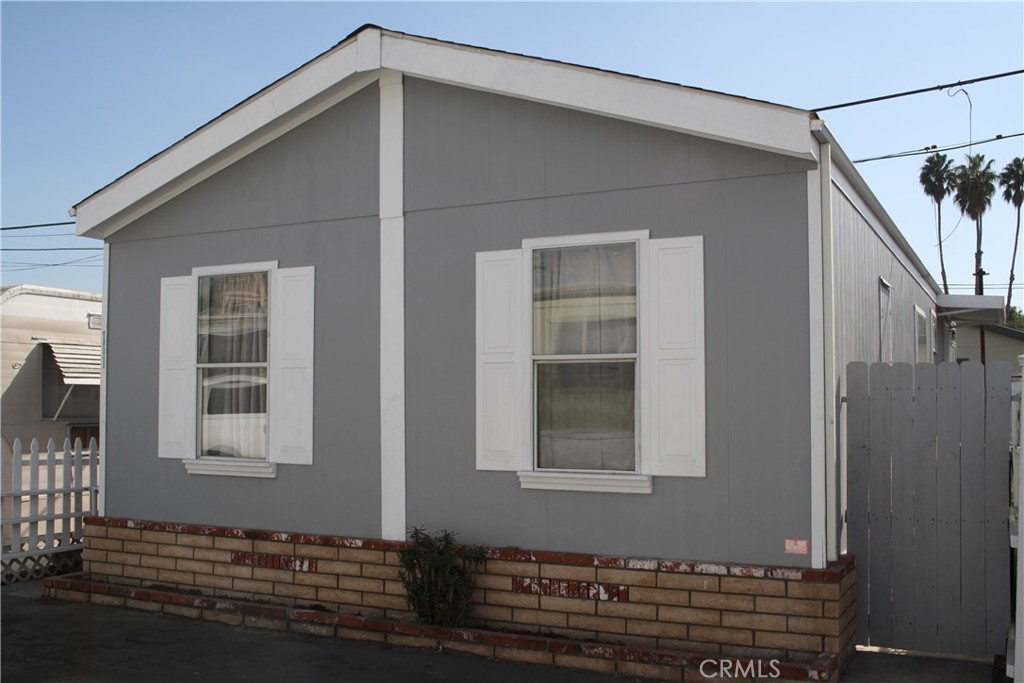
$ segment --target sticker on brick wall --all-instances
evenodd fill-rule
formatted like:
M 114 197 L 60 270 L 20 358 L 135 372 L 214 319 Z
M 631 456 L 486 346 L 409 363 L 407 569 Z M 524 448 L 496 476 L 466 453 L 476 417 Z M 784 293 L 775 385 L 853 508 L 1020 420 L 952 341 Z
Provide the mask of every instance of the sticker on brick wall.
M 785 539 L 785 554 L 791 554 L 808 555 L 808 541 L 803 539 Z

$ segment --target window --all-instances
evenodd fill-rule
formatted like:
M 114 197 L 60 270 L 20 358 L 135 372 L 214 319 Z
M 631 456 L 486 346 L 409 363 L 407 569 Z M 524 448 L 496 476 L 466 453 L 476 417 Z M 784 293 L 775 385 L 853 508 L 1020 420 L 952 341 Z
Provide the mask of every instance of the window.
M 536 422 L 535 465 L 539 468 L 634 471 L 636 460 L 635 402 L 637 347 L 636 287 L 637 257 L 636 242 L 533 250 L 533 352 Z
M 267 272 L 203 276 L 199 278 L 197 366 L 200 395 L 199 410 L 199 456 L 217 456 L 265 459 L 267 440 L 267 390 L 269 298 Z
M 523 488 L 650 493 L 652 476 L 704 476 L 704 369 L 702 237 L 649 240 L 647 231 L 626 232 L 525 240 L 521 250 L 477 253 L 477 469 L 517 471 Z
M 159 457 L 183 459 L 189 473 L 271 477 L 276 475 L 276 464 L 312 464 L 313 268 L 278 269 L 276 261 L 194 269 L 191 276 L 164 278 L 161 283 Z
M 879 362 L 893 363 L 894 351 L 892 297 L 892 285 L 880 277 L 879 282 Z
M 914 311 L 915 318 L 914 322 L 915 338 L 915 362 L 920 363 L 927 363 L 932 362 L 930 334 L 930 328 L 926 314 L 923 310 L 915 306 Z

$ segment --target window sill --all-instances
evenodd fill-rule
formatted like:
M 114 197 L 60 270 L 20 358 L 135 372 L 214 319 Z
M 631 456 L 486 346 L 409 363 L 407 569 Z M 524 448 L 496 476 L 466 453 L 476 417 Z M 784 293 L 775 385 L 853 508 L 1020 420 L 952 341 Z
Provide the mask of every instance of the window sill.
M 276 463 L 264 461 L 246 461 L 229 458 L 209 458 L 189 459 L 184 460 L 185 469 L 189 474 L 223 476 L 231 476 L 261 478 L 276 478 Z
M 532 471 L 519 471 L 518 475 L 522 489 L 554 490 L 592 492 L 647 494 L 652 493 L 652 476 L 636 474 L 614 474 Z

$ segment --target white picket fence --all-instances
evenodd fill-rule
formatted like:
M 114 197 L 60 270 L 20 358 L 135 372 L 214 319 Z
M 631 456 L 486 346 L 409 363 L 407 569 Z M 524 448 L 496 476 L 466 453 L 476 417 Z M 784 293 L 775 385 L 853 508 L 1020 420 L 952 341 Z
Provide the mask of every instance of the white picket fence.
M 80 440 L 65 440 L 62 451 L 57 449 L 53 440 L 42 451 L 37 440 L 33 439 L 27 453 L 23 452 L 21 440 L 15 440 L 12 456 L 2 462 L 2 486 L 0 492 L 2 503 L 2 549 L 0 557 L 3 584 L 72 571 L 80 567 L 84 516 L 97 513 L 98 482 L 97 473 L 99 451 L 94 438 L 84 450 Z

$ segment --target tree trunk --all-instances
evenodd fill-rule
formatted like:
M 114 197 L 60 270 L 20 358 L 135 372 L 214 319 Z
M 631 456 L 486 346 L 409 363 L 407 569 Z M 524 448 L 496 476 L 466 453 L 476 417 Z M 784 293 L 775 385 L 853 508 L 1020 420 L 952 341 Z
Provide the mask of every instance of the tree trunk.
M 1021 210 L 1019 206 L 1017 209 L 1017 218 L 1014 245 L 1012 255 L 1006 304 L 1006 318 L 1009 319 L 1010 313 L 1012 294 L 1012 289 L 1014 281 L 1014 272 L 1020 232 Z
M 982 269 L 982 225 L 980 215 L 976 222 L 976 244 L 975 263 L 976 267 L 975 274 L 975 295 L 984 295 L 984 288 L 983 277 L 984 273 Z
M 940 263 L 940 268 L 943 290 L 944 294 L 948 295 L 949 291 L 946 272 L 944 262 L 943 242 L 941 226 L 941 203 L 937 202 L 937 230 L 938 244 Z

